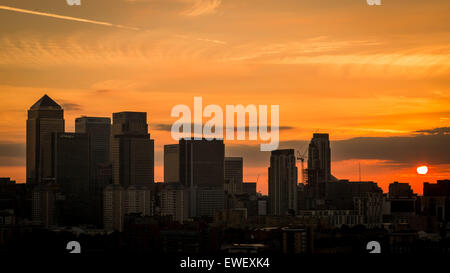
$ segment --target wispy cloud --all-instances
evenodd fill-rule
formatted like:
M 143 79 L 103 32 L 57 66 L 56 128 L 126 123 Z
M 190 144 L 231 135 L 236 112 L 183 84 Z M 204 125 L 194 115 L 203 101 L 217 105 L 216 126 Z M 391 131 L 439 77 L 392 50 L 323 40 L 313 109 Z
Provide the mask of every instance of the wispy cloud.
M 172 129 L 172 124 L 164 123 L 158 123 L 151 126 L 153 130 L 169 131 L 169 133 Z M 244 129 L 245 132 L 249 132 L 251 130 L 259 130 L 259 126 L 246 126 L 245 128 L 241 127 L 235 127 L 234 129 L 235 131 Z M 294 129 L 294 127 L 292 126 L 279 126 L 278 130 L 281 131 Z M 193 133 L 194 129 L 194 123 L 190 123 L 192 124 L 182 124 L 182 126 L 191 126 L 191 130 Z M 268 125 L 267 126 L 267 131 L 270 132 L 272 128 L 270 124 Z M 204 127 L 204 124 L 200 125 Z M 201 124 L 196 124 L 199 125 Z
M 87 19 L 75 17 L 66 16 L 57 14 L 36 11 L 24 9 L 17 8 L 6 6 L 0 5 L 0 9 L 15 12 L 35 15 L 48 17 L 65 20 L 72 21 L 87 23 L 106 26 L 119 28 L 133 30 L 139 30 L 139 28 L 131 27 L 112 23 Z
M 318 37 L 299 41 L 270 44 L 264 46 L 252 45 L 247 45 L 242 47 L 239 52 L 234 52 L 224 60 L 237 61 L 246 61 L 269 64 L 326 65 L 360 65 L 416 67 L 434 68 L 438 67 L 447 71 L 450 67 L 450 47 L 437 46 L 424 48 L 412 48 L 414 49 L 400 51 L 396 50 L 390 51 L 380 51 L 380 46 L 383 42 L 375 40 L 344 40 L 338 41 L 330 40 L 326 37 Z
M 61 105 L 62 106 L 64 110 L 69 111 L 77 111 L 82 110 L 82 106 L 80 104 L 67 102 L 62 102 Z
M 437 135 L 450 134 L 450 127 L 439 127 L 441 128 L 427 129 L 421 130 L 417 130 L 416 133 L 426 134 L 433 135 Z
M 223 0 L 182 0 L 185 2 L 192 2 L 192 6 L 182 12 L 183 15 L 190 16 L 197 16 L 201 15 L 214 13 L 221 4 Z

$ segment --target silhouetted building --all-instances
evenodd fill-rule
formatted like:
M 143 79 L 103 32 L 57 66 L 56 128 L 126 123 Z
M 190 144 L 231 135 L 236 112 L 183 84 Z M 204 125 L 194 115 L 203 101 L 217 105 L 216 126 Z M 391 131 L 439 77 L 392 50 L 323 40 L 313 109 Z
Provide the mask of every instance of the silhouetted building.
M 205 216 L 214 217 L 216 212 L 224 209 L 225 203 L 225 193 L 222 187 L 199 187 L 195 189 L 194 188 L 196 200 L 196 216 Z M 192 189 L 190 193 L 192 196 Z
M 164 185 L 164 187 L 161 191 L 160 198 L 160 202 L 161 216 L 172 216 L 174 221 L 181 223 L 189 217 L 189 191 L 184 186 L 179 183 L 170 183 Z
M 404 183 L 394 182 L 389 185 L 389 198 L 409 198 L 414 196 L 413 190 L 412 190 L 410 185 L 408 183 Z
M 267 197 L 264 197 L 257 200 L 258 204 L 258 215 L 261 216 L 266 216 L 268 211 L 268 202 Z
M 107 164 L 110 159 L 110 147 L 111 125 L 111 119 L 103 117 L 88 117 L 84 116 L 76 119 L 75 122 L 75 132 L 87 134 L 89 138 L 90 171 L 91 180 L 95 180 L 97 176 L 97 166 L 100 164 Z
M 113 167 L 113 179 L 115 184 L 119 184 L 126 188 L 131 185 L 142 186 L 146 186 L 152 190 L 154 179 L 154 141 L 150 138 L 150 134 L 148 133 L 147 116 L 146 112 L 121 112 L 119 113 L 113 113 L 113 121 L 111 137 L 111 156 Z
M 243 193 L 246 193 L 250 195 L 256 195 L 257 193 L 257 183 L 255 182 L 246 182 L 244 183 L 243 184 Z
M 180 139 L 179 143 L 180 155 L 180 181 L 184 186 L 209 187 L 213 187 L 215 186 L 223 188 L 224 180 L 224 160 L 225 146 L 222 140 L 212 140 L 210 141 L 205 139 L 199 140 L 194 140 Z
M 425 182 L 423 185 L 423 195 L 420 200 L 420 211 L 427 216 L 431 216 L 436 217 L 438 221 L 443 222 L 450 222 L 450 180 L 437 180 L 437 183 L 432 184 L 432 183 Z
M 416 202 L 417 196 L 413 192 L 409 184 L 405 183 L 394 182 L 389 185 L 389 190 L 386 201 L 389 213 L 393 224 L 400 223 L 408 223 L 408 216 L 414 216 L 416 213 Z
M 53 161 L 52 158 L 52 133 L 57 132 L 64 132 L 64 124 L 63 109 L 54 101 L 49 96 L 45 95 L 28 110 L 26 146 L 27 146 L 26 163 L 26 171 L 27 183 L 35 184 L 39 184 L 43 178 L 47 178 L 52 176 Z
M 179 145 L 177 144 L 172 144 L 170 145 L 164 145 L 164 182 L 166 183 L 179 182 L 180 180 L 179 175 L 180 169 L 179 162 L 180 158 L 179 151 Z
M 98 227 L 102 226 L 103 220 L 103 191 L 106 186 L 111 183 L 111 172 L 109 168 L 110 164 L 110 150 L 111 128 L 111 119 L 104 117 L 88 117 L 85 116 L 75 119 L 75 133 L 84 133 L 88 135 L 89 141 L 89 193 L 91 222 L 93 222 Z M 109 177 L 105 174 L 109 173 Z
M 436 181 L 438 182 L 433 184 L 428 182 L 424 182 L 423 187 L 423 196 L 450 196 L 450 180 L 438 180 Z
M 14 216 L 16 218 L 26 218 L 30 219 L 31 214 L 31 205 L 29 191 L 32 186 L 29 184 L 20 183 L 16 183 L 16 181 L 12 180 L 8 177 L 0 177 L 0 210 L 13 210 Z
M 218 224 L 222 226 L 231 227 L 238 227 L 242 226 L 246 223 L 247 219 L 247 209 L 245 208 L 236 208 L 234 209 L 224 209 L 216 212 L 214 218 L 215 225 L 216 224 Z
M 366 193 L 375 193 L 382 196 L 382 189 L 375 183 L 371 181 L 358 181 L 340 180 L 336 182 L 329 182 L 328 184 L 326 193 L 324 199 L 325 200 L 323 209 L 353 209 L 354 205 L 354 198 L 366 195 Z
M 200 140 L 196 140 L 180 139 L 179 143 L 180 163 L 180 183 L 189 189 L 189 201 L 190 217 L 201 216 L 214 216 L 215 210 L 224 208 L 224 158 L 225 148 L 223 140 L 208 140 L 204 139 Z
M 13 209 L 0 209 L 0 227 L 10 226 L 14 226 L 16 221 Z M 0 239 L 0 245 L 3 245 L 3 237 L 5 236 L 1 236 Z M 3 235 L 1 231 L 2 231 L 0 228 L 0 235 Z
M 104 190 L 104 197 L 103 199 L 104 203 L 103 207 L 104 207 L 103 217 L 104 221 L 104 229 L 111 231 L 122 231 L 124 226 L 125 204 L 125 195 L 124 190 L 122 186 L 118 184 L 111 184 L 106 186 Z
M 283 254 L 299 254 L 312 253 L 313 249 L 313 239 L 311 235 L 311 229 L 303 228 L 282 228 L 282 238 Z
M 139 214 L 142 216 L 152 216 L 152 205 L 151 190 L 144 186 L 129 186 L 125 191 L 125 214 Z
M 331 154 L 329 138 L 329 134 L 322 134 L 314 133 L 309 146 L 308 153 L 308 157 L 307 180 L 308 186 L 312 193 L 314 198 L 321 198 L 325 195 L 326 189 L 326 184 L 332 180 L 331 169 Z
M 225 157 L 224 162 L 224 176 L 225 190 L 230 193 L 235 194 L 239 194 L 243 192 L 243 157 Z
M 276 150 L 271 152 L 270 165 L 268 169 L 269 197 L 269 213 L 272 215 L 285 215 L 291 212 L 297 212 L 297 171 L 295 154 L 293 149 L 287 149 L 285 150 Z
M 94 224 L 98 227 L 103 227 L 103 209 L 104 201 L 103 203 L 104 193 L 104 189 L 109 185 L 113 183 L 112 178 L 112 164 L 109 163 L 105 164 L 99 164 L 97 167 L 97 176 L 94 181 L 95 183 L 90 185 L 91 207 L 92 214 L 94 215 Z
M 56 182 L 61 187 L 61 191 L 66 198 L 64 204 L 62 223 L 68 225 L 75 225 L 92 223 L 93 219 L 90 208 L 89 183 L 89 143 L 87 134 L 71 133 L 53 133 L 53 148 L 54 154 L 52 158 L 54 159 L 54 170 L 53 174 Z
M 46 184 L 35 186 L 32 191 L 32 220 L 33 224 L 42 226 L 47 228 L 58 224 L 57 199 L 58 198 L 59 186 L 54 184 L 46 183 Z
M 245 209 L 246 211 L 246 215 L 249 217 L 258 215 L 258 197 L 255 195 L 246 193 L 242 193 L 242 194 L 231 195 L 231 199 L 229 193 L 227 196 L 228 198 L 227 209 Z

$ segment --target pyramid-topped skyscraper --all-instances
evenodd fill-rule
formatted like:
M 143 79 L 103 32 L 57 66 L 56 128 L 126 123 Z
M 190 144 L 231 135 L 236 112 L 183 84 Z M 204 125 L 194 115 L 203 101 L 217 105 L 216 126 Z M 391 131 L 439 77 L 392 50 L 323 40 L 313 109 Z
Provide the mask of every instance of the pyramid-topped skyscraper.
M 56 110 L 62 110 L 61 106 L 58 104 L 51 98 L 47 95 L 46 94 L 34 104 L 30 108 L 30 110 L 41 110 L 45 109 Z
M 47 95 L 45 95 L 31 106 L 28 111 L 27 130 L 27 137 L 26 141 L 27 151 L 26 167 L 27 179 L 27 183 L 34 184 L 39 184 L 43 178 L 48 178 L 52 176 L 52 145 L 51 141 L 53 132 L 64 132 L 64 125 L 65 127 L 63 108 Z

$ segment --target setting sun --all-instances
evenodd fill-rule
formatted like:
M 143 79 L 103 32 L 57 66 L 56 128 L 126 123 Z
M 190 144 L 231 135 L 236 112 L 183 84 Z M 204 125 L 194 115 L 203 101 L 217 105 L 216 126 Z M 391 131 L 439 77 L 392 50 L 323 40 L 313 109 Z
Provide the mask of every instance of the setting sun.
M 417 167 L 417 173 L 422 175 L 427 174 L 428 170 L 428 167 L 426 166 L 421 166 Z

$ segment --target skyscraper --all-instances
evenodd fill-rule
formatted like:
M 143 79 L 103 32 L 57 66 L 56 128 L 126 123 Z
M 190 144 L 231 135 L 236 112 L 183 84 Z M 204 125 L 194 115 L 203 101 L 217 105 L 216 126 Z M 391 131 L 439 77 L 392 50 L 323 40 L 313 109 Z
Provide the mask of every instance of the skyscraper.
M 243 157 L 225 157 L 224 162 L 224 177 L 225 181 L 226 189 L 229 193 L 235 194 L 239 194 L 243 192 Z
M 307 183 L 312 191 L 314 197 L 319 198 L 325 197 L 326 189 L 326 183 L 332 180 L 331 169 L 331 155 L 329 138 L 329 134 L 321 134 L 315 133 L 309 145 L 308 156 Z
M 200 140 L 194 140 L 180 139 L 179 144 L 180 162 L 180 183 L 189 189 L 189 213 L 190 217 L 201 216 L 214 216 L 214 212 L 224 208 L 224 160 L 225 148 L 223 140 L 208 140 L 204 139 Z
M 269 179 L 269 213 L 272 215 L 285 215 L 291 211 L 297 212 L 297 171 L 295 154 L 293 149 L 287 149 L 283 150 L 276 150 L 271 152 L 270 165 L 268 169 Z
M 48 96 L 45 95 L 35 103 L 28 111 L 26 144 L 27 148 L 26 161 L 26 171 L 27 183 L 34 184 L 39 184 L 43 178 L 47 178 L 52 176 L 53 161 L 52 158 L 52 132 L 64 132 L 65 122 L 64 124 L 63 109 L 57 103 Z
M 166 183 L 179 182 L 179 149 L 179 145 L 177 144 L 173 144 L 169 145 L 164 145 L 164 182 Z
M 76 133 L 82 133 L 87 134 L 89 141 L 89 195 L 91 222 L 98 226 L 102 226 L 103 212 L 103 191 L 106 186 L 111 183 L 111 178 L 105 175 L 105 170 L 110 170 L 110 150 L 111 128 L 111 119 L 103 117 L 88 117 L 85 116 L 75 119 L 75 129 Z
M 180 139 L 179 144 L 180 162 L 179 160 L 180 168 L 180 182 L 186 186 L 197 186 L 202 187 L 217 186 L 223 188 L 224 180 L 224 162 L 225 146 L 222 140 L 208 140 L 204 139 L 200 140 L 192 140 Z
M 96 179 L 97 173 L 97 168 L 99 164 L 103 165 L 108 163 L 110 159 L 110 146 L 111 124 L 111 119 L 103 117 L 87 117 L 83 116 L 75 119 L 75 133 L 83 133 L 87 134 L 89 138 L 90 168 L 90 174 L 91 180 Z
M 63 190 L 71 194 L 80 193 L 87 193 L 89 184 L 89 143 L 87 134 L 71 133 L 53 133 L 54 169 L 53 175 L 56 179 L 56 183 L 62 186 Z
M 65 198 L 62 223 L 68 225 L 89 224 L 93 222 L 92 212 L 90 208 L 89 183 L 89 140 L 87 134 L 75 133 L 53 133 L 53 162 L 54 167 L 53 176 L 56 182 L 61 188 L 61 192 L 64 194 Z
M 151 138 L 148 132 L 147 117 L 147 113 L 143 112 L 121 112 L 119 113 L 113 113 L 113 122 L 111 136 L 111 156 L 113 167 L 113 178 L 114 184 L 119 184 L 126 188 L 131 185 L 140 186 L 146 186 L 151 190 L 154 182 L 154 142 Z

